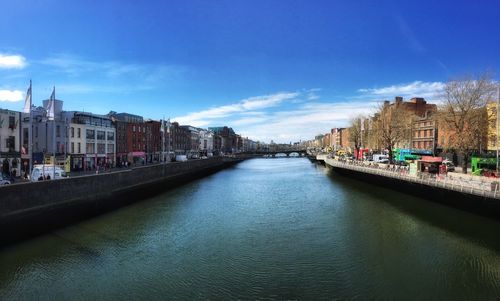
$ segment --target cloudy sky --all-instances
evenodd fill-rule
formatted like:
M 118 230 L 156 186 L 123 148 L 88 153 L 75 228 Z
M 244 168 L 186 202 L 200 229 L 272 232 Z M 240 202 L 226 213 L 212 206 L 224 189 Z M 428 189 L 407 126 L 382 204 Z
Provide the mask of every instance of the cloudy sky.
M 447 80 L 465 74 L 500 70 L 500 39 L 497 32 L 500 27 L 500 4 L 496 1 L 396 1 L 295 1 L 291 0 L 241 1 L 125 1 L 0 0 L 0 108 L 21 110 L 29 80 L 33 80 L 33 97 L 36 104 L 49 97 L 54 85 L 57 98 L 63 100 L 65 110 L 83 110 L 101 114 L 113 111 L 135 113 L 151 119 L 171 118 L 181 123 L 202 127 L 226 125 L 234 127 L 235 131 L 256 140 L 286 142 L 312 139 L 316 134 L 328 132 L 331 127 L 345 126 L 350 118 L 358 114 L 371 114 L 378 102 L 400 96 L 407 98 L 422 97 L 432 101 L 438 101 L 438 92 Z

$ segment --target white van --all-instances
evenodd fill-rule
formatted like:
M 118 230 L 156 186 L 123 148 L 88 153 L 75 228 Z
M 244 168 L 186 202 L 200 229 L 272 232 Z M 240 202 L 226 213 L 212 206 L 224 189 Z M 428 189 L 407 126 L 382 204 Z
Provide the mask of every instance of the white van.
M 183 162 L 188 161 L 187 156 L 185 155 L 176 155 L 175 160 L 175 161 L 179 162 Z
M 373 157 L 373 162 L 378 163 L 388 164 L 389 162 L 389 156 L 381 154 L 374 154 Z
M 50 175 L 50 179 L 61 179 L 67 177 L 66 173 L 65 172 L 61 167 L 55 166 L 55 170 L 53 165 L 45 165 L 37 164 L 39 165 L 34 165 L 33 168 L 31 175 L 31 181 L 34 182 L 44 179 L 45 181 Z

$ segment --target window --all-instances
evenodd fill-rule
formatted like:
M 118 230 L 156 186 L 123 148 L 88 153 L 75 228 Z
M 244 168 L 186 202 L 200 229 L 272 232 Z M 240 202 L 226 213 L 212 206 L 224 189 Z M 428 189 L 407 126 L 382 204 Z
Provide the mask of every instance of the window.
M 74 138 L 74 127 L 71 127 L 71 138 Z
M 86 132 L 86 139 L 95 139 L 95 130 L 91 130 L 87 129 Z
M 100 154 L 105 154 L 105 144 L 103 143 L 98 143 L 97 146 L 97 153 Z
M 107 140 L 110 141 L 114 141 L 114 132 L 107 132 Z
M 15 150 L 15 136 L 9 136 L 6 140 L 6 146 L 8 150 L 8 152 L 14 152 Z
M 38 127 L 35 127 L 35 137 L 38 138 Z
M 60 125 L 57 125 L 56 128 L 56 137 L 60 137 Z
M 81 138 L 81 130 L 79 127 L 77 130 L 77 138 Z
M 97 140 L 105 140 L 105 131 L 97 131 Z
M 29 128 L 23 128 L 23 145 L 25 153 L 28 153 L 29 151 L 28 147 L 29 141 Z
M 78 150 L 77 148 L 79 154 L 80 152 L 81 154 L 81 144 L 79 141 L 78 146 Z
M 87 143 L 86 146 L 86 153 L 91 154 L 95 153 L 95 147 L 94 143 Z
M 114 144 L 107 144 L 107 153 L 114 153 Z
M 74 143 L 75 142 L 71 142 L 71 153 L 74 153 L 75 152 Z
M 15 121 L 15 117 L 13 116 L 9 116 L 9 128 L 11 129 L 15 129 L 16 126 Z
M 135 124 L 132 129 L 133 132 L 135 132 Z

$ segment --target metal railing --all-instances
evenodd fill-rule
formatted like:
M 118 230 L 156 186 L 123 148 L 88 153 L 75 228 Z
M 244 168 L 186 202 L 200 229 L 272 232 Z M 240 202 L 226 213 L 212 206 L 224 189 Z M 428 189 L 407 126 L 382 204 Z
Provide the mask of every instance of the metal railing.
M 369 165 L 365 162 L 361 161 L 342 161 L 334 159 L 325 159 L 326 163 L 331 166 L 353 170 L 362 172 L 406 181 L 455 191 L 470 194 L 493 198 L 500 198 L 499 188 L 499 181 L 481 177 L 461 175 L 452 173 L 446 175 L 440 174 L 418 173 L 415 175 L 410 175 L 407 167 L 384 164 L 373 164 Z

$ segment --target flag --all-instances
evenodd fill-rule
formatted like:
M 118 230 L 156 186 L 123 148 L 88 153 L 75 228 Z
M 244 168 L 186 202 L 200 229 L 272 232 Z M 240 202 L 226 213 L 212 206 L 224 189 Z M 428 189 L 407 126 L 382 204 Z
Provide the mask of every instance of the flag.
M 164 120 L 161 120 L 161 126 L 160 131 L 163 132 L 165 131 Z
M 167 133 L 170 133 L 170 117 L 167 121 Z
M 55 86 L 49 100 L 49 101 L 47 109 L 47 116 L 48 120 L 54 120 L 55 118 Z
M 30 80 L 30 85 L 27 91 L 26 96 L 24 107 L 24 113 L 30 113 L 31 109 L 32 101 L 32 93 L 31 82 Z

